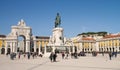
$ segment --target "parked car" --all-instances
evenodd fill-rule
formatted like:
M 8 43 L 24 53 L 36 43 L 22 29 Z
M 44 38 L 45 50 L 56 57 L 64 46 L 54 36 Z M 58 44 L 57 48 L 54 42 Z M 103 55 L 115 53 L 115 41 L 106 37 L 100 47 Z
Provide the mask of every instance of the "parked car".
M 85 53 L 86 52 L 81 52 L 77 55 L 80 56 L 86 56 Z

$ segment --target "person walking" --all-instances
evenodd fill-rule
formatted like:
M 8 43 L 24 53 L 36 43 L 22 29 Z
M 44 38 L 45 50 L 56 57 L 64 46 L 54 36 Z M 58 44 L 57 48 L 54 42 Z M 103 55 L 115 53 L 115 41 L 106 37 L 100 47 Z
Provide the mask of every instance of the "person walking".
M 32 56 L 34 60 L 35 53 L 32 53 Z
M 115 59 L 117 56 L 117 50 L 114 55 L 115 55 Z
M 109 52 L 109 58 L 111 61 L 112 54 L 113 53 Z
M 21 55 L 19 51 L 18 56 L 18 58 L 19 60 Z
M 30 59 L 30 53 L 28 51 L 28 55 L 27 53 L 28 56 L 28 59 Z
M 24 59 L 26 57 L 26 53 L 24 53 L 23 57 L 24 55 Z
M 53 53 L 52 51 L 49 57 L 49 58 L 52 63 L 53 59 Z
M 68 53 L 66 53 L 66 55 L 65 59 L 68 59 Z
M 53 61 L 56 62 L 57 53 L 56 55 L 56 52 L 53 56 Z
M 63 60 L 65 55 L 63 51 L 62 53 L 62 58 Z

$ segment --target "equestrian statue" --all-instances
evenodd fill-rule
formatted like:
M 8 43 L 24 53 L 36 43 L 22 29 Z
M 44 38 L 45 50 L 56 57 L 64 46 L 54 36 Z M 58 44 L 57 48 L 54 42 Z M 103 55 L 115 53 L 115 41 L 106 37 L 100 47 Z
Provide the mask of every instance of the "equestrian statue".
M 60 27 L 61 21 L 61 16 L 60 18 L 59 13 L 57 13 L 57 15 L 55 19 L 55 28 L 58 27 Z

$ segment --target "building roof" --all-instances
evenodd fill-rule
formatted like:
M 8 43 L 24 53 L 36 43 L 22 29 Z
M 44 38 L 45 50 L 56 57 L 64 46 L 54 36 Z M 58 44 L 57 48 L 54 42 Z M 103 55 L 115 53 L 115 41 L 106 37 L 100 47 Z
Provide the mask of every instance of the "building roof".
M 5 38 L 7 36 L 5 35 L 0 35 L 0 37 Z
M 87 37 L 83 37 L 82 40 L 88 40 L 95 41 L 95 39 L 93 38 Z
M 120 34 L 109 34 L 111 35 L 106 35 L 104 38 L 104 39 L 109 38 L 111 38 L 120 37 Z
M 49 39 L 51 37 L 43 36 L 36 36 L 37 39 Z

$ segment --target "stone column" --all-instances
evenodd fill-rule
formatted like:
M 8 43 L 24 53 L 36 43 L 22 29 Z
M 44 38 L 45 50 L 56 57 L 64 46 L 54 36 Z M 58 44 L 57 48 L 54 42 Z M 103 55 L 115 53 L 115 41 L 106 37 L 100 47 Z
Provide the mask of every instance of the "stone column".
M 13 48 L 12 46 L 13 49 L 14 54 L 15 52 L 15 42 L 13 42 Z
M 91 43 L 92 51 L 96 51 L 96 44 L 94 44 L 93 42 Z
M 72 53 L 74 53 L 75 52 L 75 48 L 73 42 L 71 42 L 72 46 Z
M 13 50 L 16 54 L 17 52 L 17 42 L 14 42 L 13 45 L 14 50 Z
M 75 46 L 73 44 L 72 49 L 73 54 L 75 51 Z
M 80 44 L 80 53 L 82 50 L 82 43 L 78 43 Z
M 44 54 L 46 54 L 46 45 L 45 43 L 44 50 Z
M 7 53 L 8 43 L 6 41 L 5 51 L 5 55 Z
M 78 50 L 79 45 L 76 46 L 77 50 L 77 54 L 79 52 L 79 48 Z
M 17 47 L 17 42 L 14 42 L 14 52 L 17 53 L 17 49 L 18 45 Z
M 15 42 L 15 50 L 17 53 L 18 46 L 17 42 Z
M 70 50 L 70 45 L 68 46 L 69 50 L 69 53 L 71 53 Z
M 39 54 L 41 54 L 41 44 L 40 42 L 39 49 Z
M 36 39 L 34 42 L 34 52 L 36 52 Z
M 30 41 L 26 41 L 26 52 L 30 52 Z
M 10 42 L 10 47 L 12 53 L 13 51 L 13 44 L 14 43 Z
M 117 46 L 115 51 L 119 52 L 120 50 L 119 51 L 119 46 Z
M 95 44 L 96 51 L 99 51 L 99 43 L 97 41 Z

